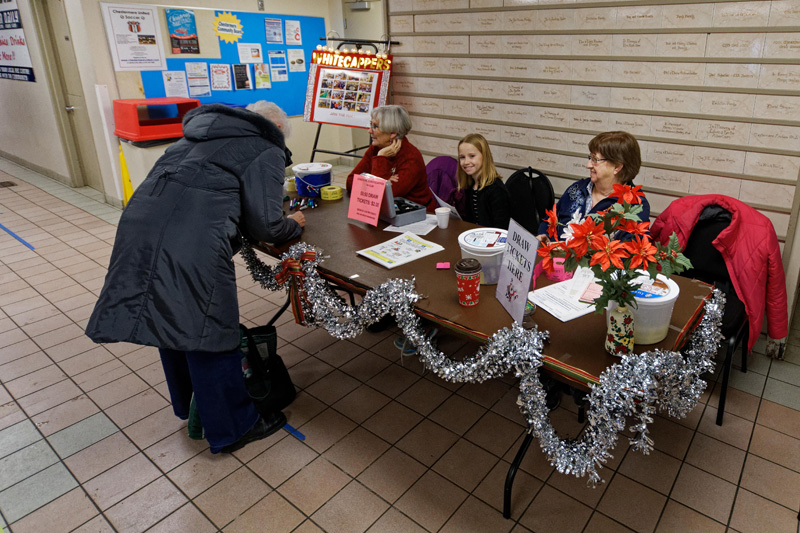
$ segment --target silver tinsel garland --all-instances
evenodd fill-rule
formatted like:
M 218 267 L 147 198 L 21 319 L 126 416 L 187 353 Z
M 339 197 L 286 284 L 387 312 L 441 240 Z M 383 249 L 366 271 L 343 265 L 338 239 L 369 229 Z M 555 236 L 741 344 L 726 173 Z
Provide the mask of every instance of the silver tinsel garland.
M 280 259 L 299 259 L 304 252 L 316 251 L 316 259 L 301 262 L 303 291 L 307 297 L 302 300 L 305 325 L 323 327 L 335 338 L 348 339 L 360 335 L 365 327 L 379 320 L 387 314 L 392 314 L 406 337 L 415 345 L 424 366 L 441 378 L 450 382 L 477 383 L 507 374 L 513 369 L 519 380 L 520 393 L 517 402 L 532 434 L 536 437 L 549 460 L 558 471 L 580 477 L 588 475 L 591 486 L 603 481 L 597 472 L 610 457 L 621 430 L 625 430 L 629 416 L 633 419 L 629 428 L 636 436 L 629 440 L 634 449 L 647 454 L 654 448 L 648 427 L 656 410 L 681 418 L 686 416 L 696 405 L 707 384 L 700 375 L 714 370 L 714 358 L 722 336 L 720 331 L 725 299 L 720 291 L 714 290 L 712 297 L 705 305 L 705 314 L 683 353 L 660 350 L 626 356 L 603 372 L 589 395 L 588 424 L 580 439 L 560 439 L 550 421 L 543 388 L 538 376 L 538 370 L 542 363 L 542 351 L 549 334 L 536 329 L 526 330 L 516 323 L 495 333 L 475 355 L 456 362 L 439 351 L 425 335 L 413 306 L 423 297 L 414 291 L 414 280 L 392 279 L 367 292 L 358 306 L 351 306 L 335 293 L 316 270 L 323 258 L 320 249 L 301 243 L 292 246 Z M 269 267 L 260 261 L 250 246 L 246 244 L 241 251 L 253 279 L 272 291 L 282 288 L 275 278 L 283 266 Z

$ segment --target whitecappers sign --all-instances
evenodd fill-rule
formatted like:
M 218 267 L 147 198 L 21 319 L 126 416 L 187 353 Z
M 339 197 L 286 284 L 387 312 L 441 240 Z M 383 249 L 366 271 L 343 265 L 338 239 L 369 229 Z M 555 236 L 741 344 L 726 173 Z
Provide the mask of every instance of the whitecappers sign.
M 16 0 L 0 0 L 0 78 L 25 81 L 35 82 L 35 78 Z

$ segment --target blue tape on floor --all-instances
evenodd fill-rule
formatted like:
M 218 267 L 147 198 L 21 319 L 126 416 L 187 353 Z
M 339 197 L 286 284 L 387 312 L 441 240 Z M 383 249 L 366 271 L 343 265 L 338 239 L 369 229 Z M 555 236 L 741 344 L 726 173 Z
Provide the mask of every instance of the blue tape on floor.
M 5 225 L 0 224 L 0 229 L 2 229 L 5 231 L 14 238 L 29 248 L 29 249 L 34 250 L 34 247 L 23 239 L 18 236 L 10 230 L 4 226 Z
M 296 429 L 288 424 L 285 424 L 283 428 L 291 434 L 300 440 L 305 440 L 306 437 Z

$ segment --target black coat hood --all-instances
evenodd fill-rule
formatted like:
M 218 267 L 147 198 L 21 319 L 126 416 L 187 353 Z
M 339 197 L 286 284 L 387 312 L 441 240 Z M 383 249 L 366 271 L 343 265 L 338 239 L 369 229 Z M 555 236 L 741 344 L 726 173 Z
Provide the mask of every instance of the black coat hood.
M 203 141 L 212 139 L 238 137 L 259 136 L 264 138 L 280 148 L 285 150 L 285 139 L 283 133 L 273 122 L 254 112 L 240 108 L 235 108 L 220 104 L 207 104 L 194 109 L 185 114 L 183 121 L 183 133 L 186 138 L 195 141 Z

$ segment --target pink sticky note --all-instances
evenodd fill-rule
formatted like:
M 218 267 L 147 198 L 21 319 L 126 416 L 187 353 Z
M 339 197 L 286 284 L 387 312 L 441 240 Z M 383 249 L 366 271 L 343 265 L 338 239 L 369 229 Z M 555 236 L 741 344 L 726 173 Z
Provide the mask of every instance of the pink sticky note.
M 449 269 L 450 267 L 450 263 L 448 262 L 440 262 L 436 264 L 436 268 L 439 269 Z

